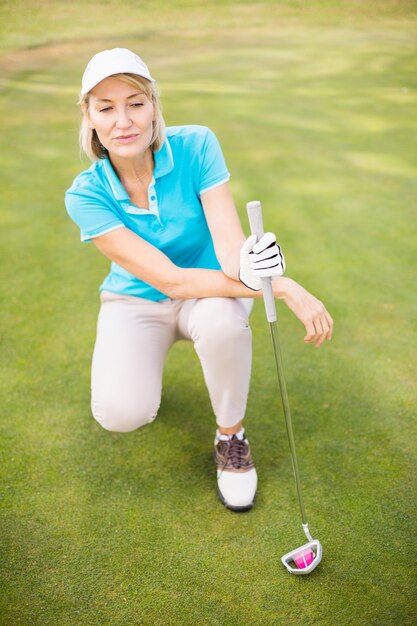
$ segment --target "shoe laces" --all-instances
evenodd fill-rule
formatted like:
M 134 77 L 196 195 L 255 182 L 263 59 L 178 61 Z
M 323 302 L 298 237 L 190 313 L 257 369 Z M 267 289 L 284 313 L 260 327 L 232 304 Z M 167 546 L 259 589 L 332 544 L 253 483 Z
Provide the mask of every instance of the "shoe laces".
M 248 445 L 246 439 L 238 439 L 234 434 L 232 438 L 226 441 L 221 441 L 222 448 L 226 448 L 221 450 L 223 456 L 224 453 L 224 463 L 222 468 L 222 472 L 229 463 L 235 469 L 241 469 L 242 467 L 246 467 L 251 464 L 250 454 L 248 456 Z

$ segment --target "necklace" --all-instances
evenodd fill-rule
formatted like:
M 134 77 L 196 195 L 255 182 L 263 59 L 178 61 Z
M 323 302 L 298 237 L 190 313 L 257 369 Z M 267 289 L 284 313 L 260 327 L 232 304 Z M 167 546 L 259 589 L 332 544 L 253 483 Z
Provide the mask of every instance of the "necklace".
M 142 180 L 148 178 L 148 180 L 151 176 L 151 172 L 147 171 L 141 175 L 137 175 L 135 171 L 135 177 L 136 183 L 138 183 L 142 186 L 146 186 L 147 182 L 148 181 L 142 182 Z M 129 187 L 131 186 L 131 181 L 128 180 L 123 177 L 122 179 L 121 177 L 121 181 L 125 186 Z M 132 182 L 134 184 L 133 181 Z
M 152 162 L 147 164 L 151 166 L 149 167 L 141 174 L 137 173 L 133 166 L 134 177 L 130 179 L 126 178 L 122 172 L 118 172 L 120 179 L 125 188 L 133 188 L 138 182 L 140 186 L 145 187 L 149 184 L 152 178 L 153 171 L 154 165 L 154 159 L 152 154 Z

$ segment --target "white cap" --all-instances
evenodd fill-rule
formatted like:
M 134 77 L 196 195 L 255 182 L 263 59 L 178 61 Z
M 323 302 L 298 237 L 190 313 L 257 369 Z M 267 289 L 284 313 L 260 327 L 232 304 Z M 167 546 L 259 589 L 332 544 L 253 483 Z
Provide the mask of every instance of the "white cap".
M 155 82 L 151 76 L 148 68 L 139 56 L 125 48 L 113 48 L 115 49 L 101 51 L 93 56 L 89 62 L 82 77 L 82 82 L 81 95 L 85 95 L 95 87 L 101 81 L 115 74 L 124 73 L 132 73 L 143 77 L 151 82 Z

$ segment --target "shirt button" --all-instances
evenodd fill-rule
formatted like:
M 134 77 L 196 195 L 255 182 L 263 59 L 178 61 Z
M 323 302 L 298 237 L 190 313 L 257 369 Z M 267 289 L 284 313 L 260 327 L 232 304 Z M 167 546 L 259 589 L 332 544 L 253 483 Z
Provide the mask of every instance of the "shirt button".
M 150 197 L 151 201 L 154 201 L 156 199 L 155 195 L 153 195 Z

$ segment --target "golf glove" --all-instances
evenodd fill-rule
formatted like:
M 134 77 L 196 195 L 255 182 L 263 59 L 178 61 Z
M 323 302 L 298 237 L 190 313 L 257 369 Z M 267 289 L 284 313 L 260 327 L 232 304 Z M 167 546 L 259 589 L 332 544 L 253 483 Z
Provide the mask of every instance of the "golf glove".
M 239 279 L 244 285 L 253 290 L 258 291 L 262 289 L 262 278 L 282 276 L 285 270 L 285 259 L 280 247 L 276 241 L 276 236 L 272 233 L 265 233 L 256 243 L 256 235 L 251 235 L 242 246 L 240 253 L 240 260 Z

